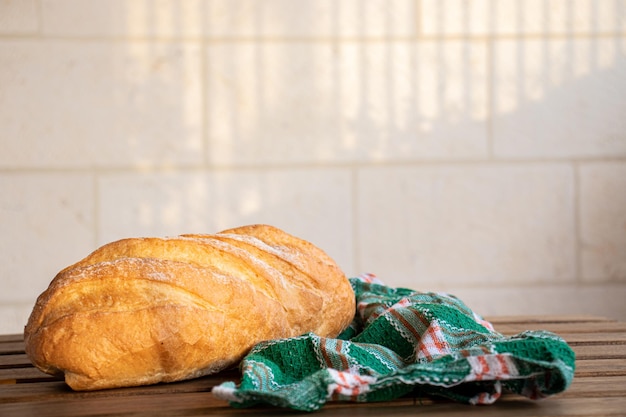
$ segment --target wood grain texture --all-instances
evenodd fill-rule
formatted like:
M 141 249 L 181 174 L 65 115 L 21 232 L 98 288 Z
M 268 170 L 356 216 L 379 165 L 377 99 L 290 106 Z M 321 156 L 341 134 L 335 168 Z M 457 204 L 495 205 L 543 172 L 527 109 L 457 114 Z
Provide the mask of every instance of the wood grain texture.
M 327 416 L 357 415 L 362 416 L 412 416 L 416 415 L 480 417 L 503 416 L 624 416 L 626 406 L 626 324 L 602 318 L 585 316 L 521 317 L 489 318 L 502 333 L 517 332 L 528 329 L 545 329 L 557 332 L 569 342 L 577 355 L 577 368 L 573 383 L 567 391 L 542 401 L 536 402 L 507 393 L 495 405 L 477 407 L 410 395 L 390 402 L 361 404 L 331 402 L 316 414 Z M 241 410 L 233 408 L 223 401 L 215 399 L 209 392 L 214 386 L 228 380 L 238 380 L 240 374 L 234 368 L 214 375 L 183 382 L 137 387 L 84 392 L 73 392 L 62 382 L 47 378 L 26 362 L 20 335 L 0 336 L 0 414 L 4 417 L 34 415 L 46 417 L 107 415 L 112 416 L 130 415 L 141 416 L 165 415 L 170 416 L 222 415 L 233 416 L 254 414 L 280 416 L 303 415 L 294 411 L 267 407 L 256 407 Z

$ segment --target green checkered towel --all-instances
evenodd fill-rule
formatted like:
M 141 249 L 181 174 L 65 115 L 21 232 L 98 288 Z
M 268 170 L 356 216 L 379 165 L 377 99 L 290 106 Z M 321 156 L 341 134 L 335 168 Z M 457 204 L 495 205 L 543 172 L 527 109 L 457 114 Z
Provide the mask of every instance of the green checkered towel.
M 460 299 L 448 294 L 422 292 L 386 286 L 370 273 L 350 280 L 356 296 L 357 310 L 352 325 L 335 339 L 323 338 L 311 333 L 297 337 L 263 342 L 254 347 L 241 363 L 242 379 L 239 387 L 233 382 L 226 382 L 214 388 L 212 393 L 235 407 L 246 407 L 261 403 L 307 411 L 317 410 L 330 400 L 367 402 L 390 400 L 412 393 L 421 397 L 441 397 L 471 404 L 492 404 L 505 389 L 535 400 L 564 391 L 572 382 L 575 366 L 575 354 L 563 339 L 548 331 L 527 331 L 512 337 L 506 337 L 495 331 L 492 325 L 473 312 Z

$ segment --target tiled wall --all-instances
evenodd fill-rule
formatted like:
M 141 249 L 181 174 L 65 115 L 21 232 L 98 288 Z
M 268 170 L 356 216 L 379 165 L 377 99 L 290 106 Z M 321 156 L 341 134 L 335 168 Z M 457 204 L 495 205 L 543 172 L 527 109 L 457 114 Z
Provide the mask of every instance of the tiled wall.
M 335 258 L 349 276 L 370 270 L 392 285 L 453 292 L 481 314 L 601 314 L 626 320 L 626 82 L 626 0 L 126 0 L 0 0 L 0 333 L 20 332 L 36 298 L 58 271 L 106 242 L 123 237 L 215 231 L 248 223 L 268 222 L 314 242 Z

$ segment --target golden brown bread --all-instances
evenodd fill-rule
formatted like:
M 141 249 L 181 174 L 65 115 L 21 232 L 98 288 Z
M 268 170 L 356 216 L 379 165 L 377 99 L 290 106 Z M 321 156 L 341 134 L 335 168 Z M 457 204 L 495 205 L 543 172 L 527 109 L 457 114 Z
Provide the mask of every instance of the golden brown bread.
M 253 225 L 228 230 L 212 235 L 184 235 L 174 238 L 141 238 L 125 239 L 104 245 L 82 260 L 58 273 L 46 291 L 39 296 L 25 329 L 26 352 L 36 367 L 47 373 L 64 373 L 67 384 L 75 390 L 88 390 L 175 381 L 213 373 L 236 364 L 254 344 L 264 340 L 295 336 L 311 331 L 326 337 L 334 337 L 348 325 L 355 312 L 354 294 L 344 274 L 330 257 L 310 243 L 268 225 Z

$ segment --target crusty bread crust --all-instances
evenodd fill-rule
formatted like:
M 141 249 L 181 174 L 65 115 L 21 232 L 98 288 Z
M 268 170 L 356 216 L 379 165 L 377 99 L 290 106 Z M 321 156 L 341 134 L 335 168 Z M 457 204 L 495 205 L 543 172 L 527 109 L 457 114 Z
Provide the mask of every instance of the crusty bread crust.
M 37 301 L 25 329 L 26 352 L 34 364 L 42 371 L 53 374 L 64 373 L 67 384 L 75 390 L 89 390 L 176 381 L 213 373 L 237 364 L 252 346 L 264 340 L 296 336 L 310 331 L 326 337 L 335 337 L 349 324 L 355 312 L 354 295 L 346 277 L 332 259 L 320 249 L 310 243 L 268 225 L 251 225 L 210 235 L 184 235 L 173 238 L 140 238 L 124 239 L 104 245 L 82 260 L 60 271 Z

